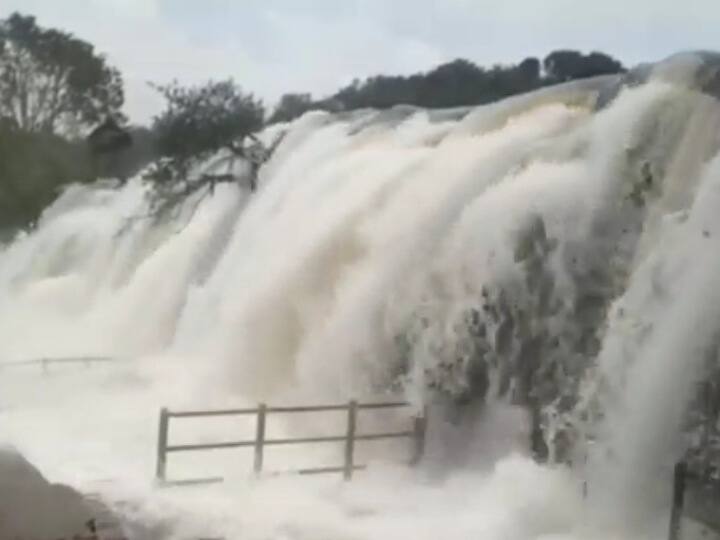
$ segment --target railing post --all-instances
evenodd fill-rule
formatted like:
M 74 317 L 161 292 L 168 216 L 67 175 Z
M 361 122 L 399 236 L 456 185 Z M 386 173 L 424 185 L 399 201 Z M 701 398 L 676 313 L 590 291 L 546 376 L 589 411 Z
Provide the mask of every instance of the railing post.
M 257 409 L 256 430 L 254 461 L 254 472 L 257 474 L 261 473 L 263 466 L 263 449 L 265 436 L 266 418 L 267 406 L 262 402 Z
M 582 475 L 583 475 L 582 482 L 582 496 L 584 500 L 588 499 L 589 490 L 588 485 L 588 464 L 590 457 L 590 446 L 592 441 L 586 439 L 583 448 L 583 453 L 582 460 L 583 458 Z
M 410 464 L 414 466 L 419 464 L 424 454 L 427 426 L 428 408 L 424 407 L 421 415 L 415 417 L 413 424 L 413 452 Z
M 166 479 L 166 451 L 168 439 L 169 415 L 167 408 L 163 407 L 160 412 L 158 435 L 157 461 L 156 464 L 156 480 L 163 483 Z
M 710 381 L 706 381 L 703 385 L 703 413 L 705 417 L 703 424 L 703 430 L 701 444 L 701 448 L 710 448 L 710 440 L 714 431 L 716 417 L 713 411 L 714 407 L 713 400 L 713 389 Z M 703 463 L 701 473 L 704 479 L 708 477 L 712 474 L 712 464 L 707 460 Z
M 349 402 L 348 409 L 347 429 L 345 450 L 344 469 L 344 479 L 349 481 L 352 477 L 354 466 L 354 450 L 355 436 L 357 417 L 357 401 L 353 400 Z
M 673 496 L 671 514 L 669 528 L 669 540 L 679 540 L 680 527 L 683 510 L 685 489 L 686 475 L 687 466 L 685 462 L 679 462 L 674 466 L 673 483 Z

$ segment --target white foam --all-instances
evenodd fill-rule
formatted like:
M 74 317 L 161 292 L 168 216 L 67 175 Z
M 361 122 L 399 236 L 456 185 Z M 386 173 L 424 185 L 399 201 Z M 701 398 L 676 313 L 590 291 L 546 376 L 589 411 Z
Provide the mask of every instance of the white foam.
M 244 406 L 258 401 L 316 403 L 389 397 L 390 376 L 398 360 L 395 338 L 420 318 L 427 323 L 414 345 L 408 382 L 400 395 L 420 404 L 428 399 L 423 375 L 458 345 L 457 317 L 478 298 L 484 285 L 506 282 L 520 271 L 513 257 L 513 240 L 522 225 L 539 214 L 561 247 L 583 242 L 591 253 L 600 225 L 618 218 L 627 186 L 627 154 L 673 106 L 692 108 L 705 99 L 687 90 L 656 83 L 626 92 L 610 108 L 594 115 L 590 99 L 550 99 L 479 111 L 464 121 L 435 123 L 421 110 L 397 126 L 372 119 L 373 128 L 355 133 L 363 115 L 344 120 L 311 113 L 296 122 L 262 175 L 262 188 L 251 200 L 237 186 L 221 186 L 192 212 L 181 211 L 176 219 L 157 222 L 140 217 L 149 213 L 146 187 L 137 179 L 118 189 L 91 185 L 70 189 L 47 211 L 38 229 L 0 250 L 0 361 L 7 362 L 43 357 L 101 355 L 124 361 L 92 368 L 59 366 L 43 377 L 33 366 L 0 370 L 0 437 L 12 442 L 49 477 L 116 500 L 133 499 L 137 520 L 172 523 L 174 538 L 220 533 L 249 538 L 406 538 L 571 539 L 606 534 L 581 508 L 578 477 L 563 468 L 544 468 L 517 454 L 517 438 L 528 430 L 522 414 L 479 415 L 463 428 L 503 444 L 474 446 L 462 435 L 456 442 L 493 459 L 465 459 L 459 471 L 445 449 L 434 456 L 443 466 L 418 472 L 391 465 L 403 450 L 395 445 L 360 451 L 363 457 L 378 462 L 364 478 L 346 486 L 333 479 L 282 478 L 260 482 L 249 481 L 250 457 L 241 451 L 198 455 L 172 465 L 174 473 L 187 476 L 223 473 L 236 478 L 223 487 L 160 491 L 151 486 L 158 407 Z M 637 412 L 617 424 L 618 452 L 647 454 L 676 435 L 675 424 L 695 372 L 691 364 L 677 365 L 689 346 L 705 339 L 714 327 L 697 326 L 693 317 L 714 318 L 715 258 L 707 248 L 720 237 L 708 212 L 720 172 L 713 166 L 681 187 L 691 216 L 675 250 L 663 247 L 665 221 L 647 217 L 642 255 L 632 250 L 624 299 L 657 325 L 657 338 L 638 351 L 626 409 Z M 636 300 L 653 256 L 693 265 L 682 278 L 669 271 L 675 300 Z M 252 422 L 190 424 L 172 434 L 187 441 L 253 435 Z M 338 461 L 341 449 L 296 448 L 275 455 L 272 468 Z M 277 434 L 328 433 L 342 429 L 342 419 L 316 417 L 275 423 Z M 611 373 L 627 361 L 618 351 L 632 339 L 610 331 L 601 359 Z M 573 293 L 564 267 L 554 261 L 559 292 Z M 368 426 L 400 425 L 410 418 L 370 416 Z M 678 390 L 677 398 L 654 410 L 657 393 Z M 696 238 L 703 226 L 712 228 L 713 239 Z M 656 198 L 647 203 L 664 215 Z M 683 130 L 681 119 L 668 126 Z

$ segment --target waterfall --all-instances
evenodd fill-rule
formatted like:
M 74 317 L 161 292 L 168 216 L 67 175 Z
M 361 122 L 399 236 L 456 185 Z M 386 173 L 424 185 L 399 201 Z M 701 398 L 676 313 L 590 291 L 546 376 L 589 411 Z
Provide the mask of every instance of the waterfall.
M 26 368 L 0 370 L 0 439 L 16 446 L 51 478 L 98 490 L 100 477 L 120 478 L 109 492 L 165 501 L 182 521 L 192 509 L 224 515 L 240 497 L 249 512 L 231 523 L 252 538 L 388 538 L 387 531 L 401 537 L 580 538 L 610 527 L 634 535 L 666 509 L 669 468 L 687 448 L 683 422 L 710 357 L 716 364 L 720 319 L 720 119 L 715 56 L 697 53 L 678 56 L 622 77 L 603 77 L 546 89 L 478 108 L 430 111 L 406 107 L 335 114 L 312 112 L 284 127 L 284 140 L 260 171 L 258 192 L 252 195 L 241 185 L 221 184 L 211 193 L 193 195 L 166 212 L 154 213 L 156 193 L 143 179 L 69 186 L 45 212 L 36 227 L 0 247 L 0 366 L 38 358 L 102 356 L 117 359 L 116 367 L 82 371 L 64 369 L 43 379 Z M 339 491 L 339 510 L 322 489 L 305 493 L 299 481 L 278 480 L 250 488 L 241 482 L 206 505 L 157 493 L 148 483 L 156 407 L 233 406 L 258 402 L 327 404 L 352 399 L 402 398 L 432 411 L 428 463 L 421 479 L 393 470 Z M 276 427 L 279 431 L 334 432 L 340 422 L 308 418 Z M 589 477 L 594 518 L 588 533 L 577 486 L 580 475 Z M 263 504 L 276 497 L 306 501 L 280 504 L 278 530 Z M 579 465 L 591 439 L 596 453 L 585 470 Z M 383 461 L 392 450 L 367 450 L 368 459 Z M 405 420 L 378 416 L 368 421 L 379 426 Z M 205 436 L 215 428 L 196 427 L 187 433 Z M 404 504 L 390 493 L 406 489 Z M 233 468 L 235 456 L 215 462 Z M 251 424 L 231 428 L 252 432 Z

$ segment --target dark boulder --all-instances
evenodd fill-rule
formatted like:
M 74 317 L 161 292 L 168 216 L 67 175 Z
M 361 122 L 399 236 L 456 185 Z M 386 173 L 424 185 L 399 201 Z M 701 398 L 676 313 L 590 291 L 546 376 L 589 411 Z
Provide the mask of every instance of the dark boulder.
M 0 538 L 18 540 L 46 538 L 71 538 L 75 535 L 84 538 L 92 536 L 94 526 L 94 510 L 81 494 L 69 487 L 48 482 L 34 466 L 14 450 L 9 448 L 0 448 Z

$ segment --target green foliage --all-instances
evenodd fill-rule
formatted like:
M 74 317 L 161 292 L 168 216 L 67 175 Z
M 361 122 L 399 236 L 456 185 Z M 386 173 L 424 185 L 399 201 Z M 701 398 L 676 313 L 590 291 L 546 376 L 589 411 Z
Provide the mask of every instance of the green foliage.
M 117 152 L 131 146 L 132 144 L 132 137 L 129 132 L 118 125 L 114 118 L 108 116 L 103 123 L 96 127 L 92 131 L 86 138 L 90 151 L 94 154 L 99 155 Z
M 595 76 L 625 72 L 624 68 L 620 62 L 603 53 L 595 52 L 585 55 L 575 50 L 559 50 L 551 53 L 544 59 L 544 66 L 549 82 L 562 82 Z
M 317 107 L 309 93 L 289 93 L 282 96 L 273 113 L 268 120 L 268 123 L 288 122 Z
M 11 230 L 30 226 L 36 221 L 43 209 L 55 199 L 64 185 L 77 181 L 89 181 L 92 177 L 92 170 L 84 144 L 69 142 L 53 134 L 26 132 L 6 127 L 0 127 L 0 230 L 7 229 Z
M 130 126 L 127 130 L 132 140 L 132 145 L 120 151 L 110 155 L 109 176 L 122 179 L 126 179 L 135 175 L 143 168 L 156 159 L 158 155 L 157 148 L 156 134 L 151 129 L 140 126 Z
M 504 97 L 536 89 L 542 85 L 539 59 L 529 58 L 517 65 L 511 66 L 496 66 L 490 69 L 484 69 L 467 60 L 459 59 L 440 65 L 426 73 L 407 76 L 375 76 L 367 79 L 363 82 L 357 81 L 337 92 L 332 98 L 342 103 L 344 110 L 365 107 L 386 108 L 401 104 L 406 104 L 429 108 L 441 108 L 478 105 L 491 102 Z
M 97 122 L 107 114 L 118 115 L 124 99 L 121 76 L 117 70 L 107 65 L 104 58 L 96 53 L 92 45 L 67 33 L 37 26 L 35 18 L 14 13 L 0 23 L 0 116 L 20 129 L 34 132 L 43 131 L 52 133 L 70 130 Z
M 84 141 L 63 139 L 58 133 L 71 134 L 110 115 L 122 119 L 119 110 L 123 102 L 122 80 L 118 71 L 107 65 L 104 58 L 95 52 L 93 46 L 65 32 L 38 27 L 34 17 L 14 13 L 0 22 L 0 230 L 12 230 L 32 226 L 46 206 L 51 203 L 66 184 L 78 181 L 88 181 L 96 176 L 97 164 L 93 162 Z
M 283 96 L 270 121 L 288 121 L 311 109 L 330 110 L 350 110 L 369 107 L 383 109 L 402 104 L 430 108 L 445 108 L 486 104 L 506 97 L 531 91 L 546 85 L 610 73 L 620 73 L 626 71 L 620 62 L 605 54 L 596 52 L 585 55 L 577 51 L 555 51 L 546 57 L 541 65 L 540 59 L 529 57 L 515 65 L 484 68 L 464 59 L 459 59 L 440 65 L 429 71 L 408 76 L 393 76 L 379 75 L 370 77 L 362 81 L 356 79 L 326 100 L 314 102 L 308 94 L 290 94 Z M 546 73 L 541 73 L 543 65 Z
M 92 45 L 62 31 L 38 27 L 34 18 L 15 13 L 0 22 L 0 229 L 30 226 L 66 183 L 92 179 L 99 175 L 128 178 L 159 155 L 163 156 L 152 178 L 185 195 L 206 187 L 211 191 L 215 182 L 232 180 L 214 177 L 187 179 L 190 168 L 223 148 L 251 163 L 249 185 L 254 190 L 258 168 L 272 152 L 272 148 L 258 153 L 247 141 L 260 145 L 252 135 L 266 124 L 263 104 L 229 79 L 186 88 L 176 83 L 155 87 L 166 100 L 166 109 L 155 119 L 152 129 L 115 127 L 116 136 L 107 144 L 106 137 L 90 137 L 88 143 L 66 140 L 54 135 L 76 133 L 81 128 L 106 122 L 93 133 L 101 132 L 113 118 L 124 120 L 119 110 L 123 102 L 122 78 L 117 70 L 107 65 L 103 56 L 96 53 Z M 267 122 L 287 122 L 314 108 L 336 112 L 366 107 L 387 108 L 402 104 L 431 108 L 480 105 L 546 85 L 601 74 L 625 71 L 621 63 L 602 53 L 583 54 L 576 51 L 554 51 L 542 61 L 530 57 L 515 65 L 484 68 L 462 59 L 443 64 L 427 72 L 406 76 L 376 76 L 356 81 L 323 100 L 314 101 L 310 94 L 292 93 L 283 96 Z
M 238 142 L 263 127 L 264 109 L 261 101 L 255 99 L 252 94 L 246 94 L 231 80 L 217 82 L 210 81 L 202 86 L 183 87 L 175 83 L 165 86 L 154 86 L 166 99 L 166 110 L 155 119 L 153 128 L 157 137 L 157 148 L 162 155 L 168 158 L 176 176 L 185 176 L 188 170 L 193 164 L 206 158 L 221 149 L 225 148 L 237 152 L 241 152 Z
M 109 125 L 106 122 L 95 130 L 86 138 L 88 153 L 93 165 L 93 169 L 95 176 L 125 180 L 135 175 L 158 157 L 155 132 L 145 127 L 133 126 L 108 130 L 100 132 Z

